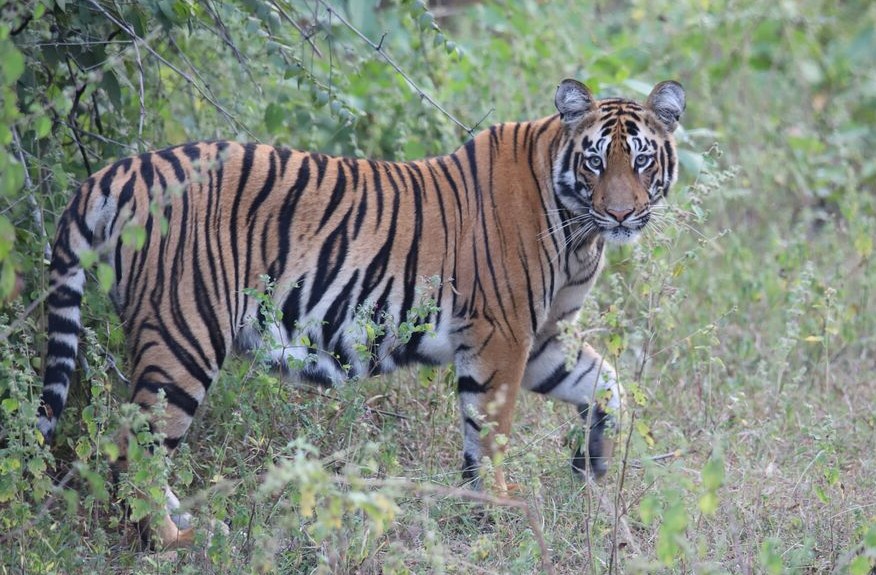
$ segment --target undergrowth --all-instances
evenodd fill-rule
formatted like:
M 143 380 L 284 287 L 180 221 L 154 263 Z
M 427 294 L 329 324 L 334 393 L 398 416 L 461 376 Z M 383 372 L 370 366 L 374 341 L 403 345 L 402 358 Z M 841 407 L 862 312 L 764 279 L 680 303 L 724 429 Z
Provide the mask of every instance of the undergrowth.
M 0 569 L 4 573 L 150 572 L 415 573 L 872 573 L 876 562 L 876 415 L 876 315 L 873 240 L 876 235 L 876 70 L 876 6 L 866 2 L 639 1 L 624 3 L 448 2 L 427 11 L 420 2 L 402 2 L 371 11 L 349 2 L 343 24 L 318 1 L 109 3 L 0 2 L 0 88 L 3 98 L 0 138 L 0 413 Z M 291 384 L 265 368 L 265 357 L 229 361 L 172 463 L 157 449 L 140 413 L 127 403 L 122 329 L 95 277 L 86 296 L 78 378 L 52 447 L 43 444 L 34 426 L 45 337 L 46 243 L 77 180 L 114 157 L 189 140 L 219 137 L 274 141 L 334 153 L 402 160 L 450 151 L 469 136 L 449 116 L 466 125 L 535 118 L 551 113 L 554 88 L 563 77 L 578 77 L 601 95 L 645 96 L 654 82 L 675 77 L 687 87 L 688 107 L 678 134 L 682 175 L 642 242 L 609 251 L 609 261 L 579 319 L 565 329 L 570 347 L 590 342 L 615 365 L 628 397 L 611 468 L 604 481 L 583 483 L 569 469 L 579 416 L 566 406 L 526 394 L 520 397 L 505 467 L 512 490 L 508 498 L 460 489 L 458 417 L 452 370 L 423 367 L 327 390 Z M 166 476 L 203 534 L 191 551 L 159 553 L 141 551 L 131 522 L 161 509 Z M 136 430 L 129 471 L 113 479 L 119 428 Z M 363 328 L 379 333 L 386 326 L 363 310 Z M 428 301 L 421 317 L 409 318 L 410 330 L 427 329 Z M 448 116 L 423 103 L 417 89 L 444 105 Z M 415 89 L 400 78 L 383 54 L 413 78 Z M 207 538 L 211 520 L 228 526 Z M 374 42 L 363 44 L 351 25 Z M 130 24 L 123 31 L 107 14 Z

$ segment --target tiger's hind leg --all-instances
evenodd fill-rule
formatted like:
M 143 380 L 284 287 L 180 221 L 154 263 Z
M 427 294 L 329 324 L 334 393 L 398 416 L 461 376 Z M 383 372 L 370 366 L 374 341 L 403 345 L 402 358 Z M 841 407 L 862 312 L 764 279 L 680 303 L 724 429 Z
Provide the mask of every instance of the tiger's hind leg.
M 195 353 L 188 352 L 178 343 L 158 337 L 154 339 L 140 338 L 137 345 L 132 347 L 132 356 L 135 362 L 132 373 L 133 389 L 132 401 L 149 414 L 152 431 L 163 436 L 163 443 L 171 457 L 188 430 L 197 409 L 204 400 L 209 386 L 216 378 L 221 361 L 215 352 L 210 354 L 210 348 L 201 348 Z M 189 525 L 190 516 L 178 513 L 179 501 L 172 491 L 169 485 L 165 485 L 166 509 L 160 518 L 148 517 L 140 521 L 137 528 L 142 542 L 156 549 L 171 549 L 191 546 L 195 542 L 196 530 Z M 165 405 L 164 410 L 157 414 L 155 407 L 163 398 Z M 129 436 L 123 441 L 128 442 L 134 439 Z M 122 467 L 127 465 L 123 460 Z

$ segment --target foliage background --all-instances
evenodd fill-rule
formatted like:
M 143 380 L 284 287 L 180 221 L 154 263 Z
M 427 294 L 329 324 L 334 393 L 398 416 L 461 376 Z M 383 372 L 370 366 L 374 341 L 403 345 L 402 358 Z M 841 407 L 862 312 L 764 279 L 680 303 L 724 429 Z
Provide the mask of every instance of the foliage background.
M 115 571 L 385 573 L 541 572 L 870 573 L 876 563 L 876 385 L 876 310 L 872 240 L 876 234 L 876 5 L 866 0 L 688 0 L 561 2 L 382 2 L 287 0 L 194 1 L 32 0 L 0 3 L 0 330 L 0 570 L 19 573 Z M 688 107 L 679 136 L 683 173 L 660 227 L 633 248 L 616 249 L 571 338 L 588 336 L 616 365 L 633 399 L 612 473 L 601 485 L 580 485 L 567 470 L 575 416 L 563 406 L 525 396 L 520 402 L 506 472 L 519 485 L 512 502 L 458 491 L 458 442 L 452 375 L 443 370 L 411 371 L 326 394 L 290 387 L 242 359 L 229 364 L 171 469 L 144 453 L 115 486 L 109 482 L 114 428 L 138 417 L 126 407 L 121 330 L 100 287 L 107 279 L 98 267 L 85 303 L 80 379 L 52 450 L 41 444 L 33 428 L 45 338 L 46 249 L 57 219 L 79 181 L 114 158 L 184 141 L 219 137 L 271 142 L 341 154 L 406 159 L 451 151 L 478 125 L 550 115 L 555 85 L 564 77 L 580 78 L 601 95 L 644 96 L 655 82 L 674 77 L 687 87 Z M 154 487 L 169 473 L 195 516 L 223 521 L 231 528 L 187 553 L 141 554 L 125 537 L 122 497 L 133 492 L 161 499 Z M 441 114 L 422 93 L 448 110 Z

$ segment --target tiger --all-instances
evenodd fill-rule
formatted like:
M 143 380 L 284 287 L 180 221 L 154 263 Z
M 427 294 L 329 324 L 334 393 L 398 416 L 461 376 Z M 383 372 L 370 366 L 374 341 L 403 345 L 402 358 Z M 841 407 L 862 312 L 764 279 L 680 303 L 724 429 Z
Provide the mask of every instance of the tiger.
M 500 123 L 478 133 L 451 154 L 404 162 L 333 156 L 261 144 L 219 141 L 191 143 L 121 159 L 86 178 L 60 217 L 50 263 L 50 293 L 47 299 L 48 342 L 37 426 L 49 442 L 68 397 L 76 359 L 85 276 L 84 253 L 98 253 L 115 271 L 110 295 L 126 336 L 132 402 L 151 414 L 157 401 L 166 401 L 163 416 L 151 420 L 169 454 L 178 447 L 228 355 L 242 348 L 266 352 L 270 363 L 305 380 L 328 386 L 412 364 L 454 366 L 462 437 L 462 479 L 480 489 L 483 458 L 500 461 L 508 446 L 516 397 L 521 388 L 571 404 L 581 416 L 587 439 L 571 456 L 574 471 L 597 479 L 607 472 L 624 393 L 615 370 L 589 343 L 569 352 L 562 326 L 575 318 L 603 266 L 605 245 L 636 241 L 677 178 L 678 164 L 674 133 L 686 105 L 684 88 L 674 80 L 658 83 L 643 103 L 623 98 L 596 99 L 588 86 L 567 78 L 555 89 L 555 114 L 532 121 Z M 369 336 L 362 314 L 399 326 L 421 305 L 423 278 L 434 278 L 426 329 L 413 329 L 408 338 Z M 170 513 L 177 496 L 166 485 L 169 513 L 153 522 L 154 543 L 163 548 L 192 545 L 195 528 L 174 523 Z M 493 489 L 508 489 L 502 464 L 493 468 Z M 267 294 L 280 319 L 266 322 L 261 294 Z M 124 239 L 127 228 L 141 229 L 142 245 Z

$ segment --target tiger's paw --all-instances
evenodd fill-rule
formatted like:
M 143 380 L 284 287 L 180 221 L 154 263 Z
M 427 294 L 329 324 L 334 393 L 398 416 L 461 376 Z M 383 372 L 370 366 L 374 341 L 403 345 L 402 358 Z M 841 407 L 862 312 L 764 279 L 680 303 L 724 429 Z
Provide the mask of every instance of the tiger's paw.
M 614 418 L 603 410 L 600 406 L 596 405 L 591 417 L 589 405 L 579 406 L 579 412 L 584 422 L 589 424 L 590 428 L 588 433 L 586 446 L 582 445 L 577 448 L 572 458 L 572 467 L 574 472 L 585 478 L 601 479 L 607 472 L 613 449 L 613 441 L 615 426 Z

